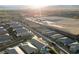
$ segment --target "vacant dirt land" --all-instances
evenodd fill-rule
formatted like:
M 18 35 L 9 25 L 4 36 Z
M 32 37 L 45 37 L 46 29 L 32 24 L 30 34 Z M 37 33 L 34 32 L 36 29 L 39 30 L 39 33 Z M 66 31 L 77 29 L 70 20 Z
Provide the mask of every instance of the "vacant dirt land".
M 55 25 L 59 27 L 63 27 L 59 29 L 65 30 L 76 35 L 78 35 L 79 33 L 79 19 L 68 18 L 64 17 L 41 17 L 41 21 L 43 19 L 42 23 L 44 21 L 45 22 L 50 21 L 52 23 L 48 25 L 52 26 Z

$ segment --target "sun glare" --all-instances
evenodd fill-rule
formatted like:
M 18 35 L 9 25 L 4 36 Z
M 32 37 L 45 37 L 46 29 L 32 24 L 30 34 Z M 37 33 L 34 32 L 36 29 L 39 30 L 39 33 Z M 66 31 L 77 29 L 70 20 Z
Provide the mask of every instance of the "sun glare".
M 34 9 L 38 9 L 46 6 L 42 5 L 31 5 L 30 7 Z
M 50 5 L 52 5 L 54 0 L 1 0 L 0 3 L 1 5 L 5 5 L 5 4 L 8 5 L 27 5 L 25 6 L 29 5 L 27 6 L 32 6 L 32 8 L 39 8 L 44 7 Z M 3 2 L 4 4 L 2 4 Z M 4 2 L 5 2 L 6 3 L 4 3 Z
M 28 4 L 31 8 L 35 8 L 36 9 L 44 7 L 50 5 L 50 0 L 33 0 L 28 3 Z

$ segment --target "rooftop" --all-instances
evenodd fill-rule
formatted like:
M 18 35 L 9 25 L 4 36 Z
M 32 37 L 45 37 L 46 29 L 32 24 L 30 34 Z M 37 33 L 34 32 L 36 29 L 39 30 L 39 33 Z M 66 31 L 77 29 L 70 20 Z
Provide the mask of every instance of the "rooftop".
M 0 35 L 0 43 L 2 43 L 10 41 L 12 38 L 8 35 Z

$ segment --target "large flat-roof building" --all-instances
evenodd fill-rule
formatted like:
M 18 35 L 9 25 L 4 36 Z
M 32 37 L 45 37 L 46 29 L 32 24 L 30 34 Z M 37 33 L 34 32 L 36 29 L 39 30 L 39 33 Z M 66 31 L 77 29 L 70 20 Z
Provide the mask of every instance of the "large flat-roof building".
M 6 35 L 0 35 L 0 43 L 4 43 L 4 44 L 9 42 L 10 40 L 11 42 L 12 37 L 8 35 L 4 34 Z
M 5 51 L 5 53 L 10 54 L 24 54 L 24 52 L 17 46 L 12 48 L 7 48 Z
M 27 42 L 27 43 L 20 46 L 20 47 L 25 53 L 30 54 L 34 54 L 38 53 L 38 49 L 33 45 L 29 42 Z
M 0 26 L 0 35 L 4 35 L 5 34 L 9 32 L 2 26 Z

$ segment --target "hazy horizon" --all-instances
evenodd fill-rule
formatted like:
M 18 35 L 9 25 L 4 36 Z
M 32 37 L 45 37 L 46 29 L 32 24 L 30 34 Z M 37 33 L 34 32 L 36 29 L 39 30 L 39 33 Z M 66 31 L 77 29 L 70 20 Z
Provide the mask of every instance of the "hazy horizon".
M 26 9 L 30 6 L 26 5 L 0 5 L 0 9 L 12 9 L 17 10 L 22 9 Z M 71 8 L 76 9 L 78 9 L 79 7 L 79 5 L 48 5 L 50 6 L 46 6 L 44 7 L 55 8 L 60 8 L 63 9 L 61 8 L 68 9 L 73 9 Z

